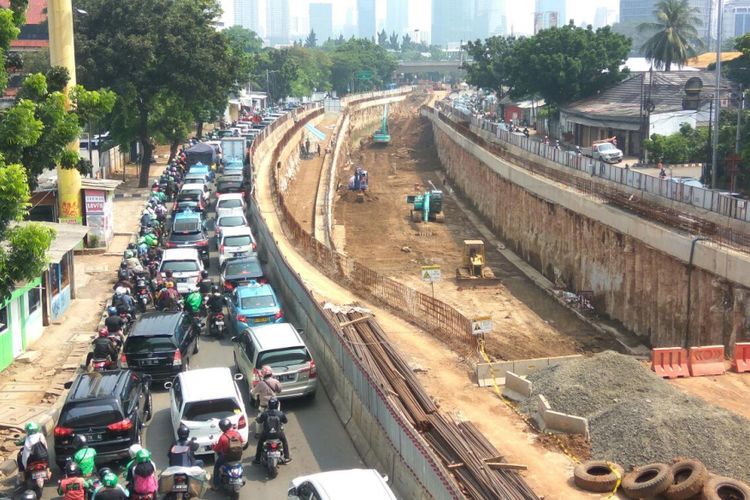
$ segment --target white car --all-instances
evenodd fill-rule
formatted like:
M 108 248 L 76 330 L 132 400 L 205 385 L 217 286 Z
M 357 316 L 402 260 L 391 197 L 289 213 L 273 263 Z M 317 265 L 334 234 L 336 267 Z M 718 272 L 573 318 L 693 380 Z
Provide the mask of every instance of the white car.
M 195 183 L 185 183 L 180 190 L 180 194 L 184 193 L 187 194 L 189 193 L 201 196 L 205 204 L 207 205 L 209 200 L 210 190 L 207 184 Z
M 175 440 L 177 436 L 177 430 L 182 423 L 190 429 L 190 437 L 195 438 L 199 447 L 195 455 L 212 454 L 212 446 L 218 439 L 222 432 L 219 427 L 219 421 L 224 418 L 228 418 L 239 433 L 246 448 L 248 441 L 249 420 L 245 412 L 245 405 L 237 381 L 243 379 L 241 374 L 233 375 L 228 367 L 218 367 L 183 371 L 171 382 L 167 382 L 164 386 L 170 390 L 170 405 L 171 419 Z
M 245 226 L 239 226 L 235 227 L 224 227 L 218 240 L 219 260 L 220 267 L 227 260 L 233 258 L 240 258 L 250 256 L 256 253 L 257 245 L 255 240 L 249 227 Z
M 288 493 L 288 500 L 348 500 L 352 498 L 359 500 L 398 500 L 387 483 L 387 477 L 381 476 L 375 469 L 351 469 L 344 470 L 324 472 L 298 477 L 292 480 Z
M 236 213 L 245 214 L 245 202 L 241 193 L 227 193 L 219 196 L 216 205 L 216 214 L 217 218 L 225 214 Z
M 180 294 L 186 294 L 198 288 L 197 284 L 200 278 L 201 273 L 204 269 L 200 255 L 197 249 L 193 248 L 168 248 L 163 251 L 162 258 L 159 268 L 159 272 L 162 278 L 166 278 L 166 271 L 172 271 L 176 287 Z
M 224 228 L 248 226 L 247 220 L 244 214 L 236 213 L 232 214 L 228 214 L 217 217 L 214 228 L 216 239 L 217 249 L 220 242 L 221 234 Z

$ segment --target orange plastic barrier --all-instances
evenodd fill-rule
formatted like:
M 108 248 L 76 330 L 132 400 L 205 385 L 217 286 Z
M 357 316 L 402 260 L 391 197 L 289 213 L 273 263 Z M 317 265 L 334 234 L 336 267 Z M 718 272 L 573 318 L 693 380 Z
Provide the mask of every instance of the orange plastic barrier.
M 712 346 L 689 347 L 688 366 L 691 376 L 702 376 L 721 375 L 725 373 L 724 358 L 724 345 L 714 345 Z
M 735 350 L 734 357 L 732 361 L 731 370 L 738 373 L 750 372 L 750 342 L 735 343 Z
M 663 378 L 668 378 L 689 377 L 688 364 L 688 353 L 686 349 L 680 348 L 654 348 L 652 351 L 652 358 L 651 369 L 659 376 Z

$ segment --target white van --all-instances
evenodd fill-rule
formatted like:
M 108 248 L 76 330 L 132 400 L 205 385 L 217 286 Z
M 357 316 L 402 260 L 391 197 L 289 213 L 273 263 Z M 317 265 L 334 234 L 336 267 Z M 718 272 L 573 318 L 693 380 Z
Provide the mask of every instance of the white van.
M 227 227 L 223 228 L 218 242 L 219 256 L 219 266 L 221 267 L 226 260 L 233 258 L 239 258 L 251 256 L 256 253 L 257 247 L 256 242 L 249 227 L 245 226 L 238 226 L 234 227 Z
M 201 273 L 204 269 L 198 250 L 194 248 L 168 248 L 163 251 L 162 258 L 159 268 L 159 272 L 162 278 L 166 278 L 166 271 L 172 271 L 175 284 L 177 289 L 180 294 L 186 294 L 198 288 L 198 283 Z
M 352 498 L 359 500 L 398 500 L 387 483 L 387 477 L 381 476 L 375 469 L 350 469 L 324 472 L 298 477 L 292 480 L 288 493 L 288 500 L 307 500 L 311 499 L 322 500 L 348 500 Z

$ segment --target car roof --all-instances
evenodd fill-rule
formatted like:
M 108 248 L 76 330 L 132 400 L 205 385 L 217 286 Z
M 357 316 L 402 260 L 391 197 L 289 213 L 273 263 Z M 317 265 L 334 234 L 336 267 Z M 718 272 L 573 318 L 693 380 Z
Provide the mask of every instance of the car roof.
M 238 296 L 242 298 L 247 297 L 252 297 L 270 295 L 275 295 L 272 287 L 268 284 L 257 284 L 253 285 L 243 285 L 237 288 L 237 292 Z
M 351 491 L 357 491 L 357 500 L 396 500 L 396 497 L 383 477 L 374 469 L 352 469 L 348 470 L 328 471 L 295 478 L 292 482 L 293 486 L 298 486 L 307 480 L 314 485 L 316 489 L 322 496 L 321 500 L 338 500 L 351 498 Z
M 246 221 L 247 219 L 244 213 L 238 212 L 228 212 L 217 216 L 216 220 L 216 224 L 218 224 L 220 219 L 227 217 L 241 217 L 245 218 Z
M 198 250 L 194 248 L 168 248 L 163 251 L 162 257 L 162 261 L 175 260 L 199 260 Z
M 236 398 L 235 385 L 230 369 L 227 367 L 212 367 L 214 368 L 193 369 L 183 372 L 178 375 L 181 381 L 183 398 L 185 402 L 197 401 L 201 401 L 224 398 Z
M 125 382 L 135 375 L 129 370 L 115 370 L 111 371 L 83 373 L 78 376 L 72 384 L 65 402 L 81 401 L 84 400 L 99 399 L 119 395 L 119 390 Z
M 198 183 L 187 183 L 182 185 L 181 192 L 185 190 L 191 190 L 193 189 L 202 191 L 204 188 L 204 184 Z
M 172 335 L 184 314 L 178 311 L 172 312 L 161 312 L 153 311 L 144 313 L 136 320 L 128 335 L 128 338 L 136 336 L 153 336 L 161 334 L 167 334 Z
M 217 201 L 221 201 L 227 199 L 238 199 L 242 200 L 244 195 L 240 193 L 224 193 L 226 194 L 222 194 L 218 197 Z
M 197 212 L 189 211 L 182 211 L 184 212 L 179 212 L 173 215 L 175 221 L 179 219 L 185 219 L 192 218 L 201 219 L 201 214 Z
M 248 226 L 230 226 L 232 227 L 227 227 L 222 230 L 221 234 L 222 238 L 228 236 L 249 235 L 253 236 L 250 229 Z
M 248 328 L 247 330 L 254 339 L 260 348 L 260 351 L 266 351 L 291 347 L 306 347 L 301 337 L 292 324 L 288 323 L 277 323 L 258 326 Z

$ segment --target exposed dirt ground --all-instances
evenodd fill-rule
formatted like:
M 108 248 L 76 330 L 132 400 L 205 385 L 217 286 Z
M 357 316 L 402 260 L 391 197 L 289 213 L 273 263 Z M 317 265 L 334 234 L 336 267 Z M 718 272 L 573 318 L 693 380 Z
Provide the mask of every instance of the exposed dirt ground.
M 750 403 L 747 396 L 750 392 L 750 373 L 739 374 L 727 371 L 727 373 L 720 376 L 682 378 L 669 381 L 674 385 L 690 394 L 698 396 L 715 405 L 735 412 L 750 419 Z M 729 369 L 729 362 L 726 362 L 727 369 Z
M 470 317 L 491 315 L 494 331 L 487 339 L 488 352 L 496 359 L 518 359 L 562 355 L 616 348 L 614 341 L 602 335 L 561 306 L 532 283 L 494 248 L 487 248 L 488 263 L 502 282 L 496 287 L 461 289 L 455 279 L 455 270 L 461 261 L 463 240 L 480 238 L 480 233 L 447 192 L 444 203 L 445 223 L 415 223 L 410 220 L 410 206 L 406 202 L 407 195 L 416 193 L 430 181 L 440 188 L 442 176 L 430 125 L 419 117 L 418 108 L 424 99 L 411 97 L 408 110 L 390 118 L 391 144 L 385 147 L 366 145 L 352 150 L 352 165 L 363 165 L 369 174 L 369 190 L 363 203 L 356 203 L 352 192 L 341 191 L 335 207 L 336 224 L 345 226 L 346 253 L 366 265 L 426 293 L 431 293 L 430 285 L 421 281 L 419 276 L 420 266 L 434 264 L 441 266 L 443 280 L 435 284 L 434 292 L 436 297 L 454 306 Z M 339 173 L 339 185 L 345 187 L 352 172 L 345 169 Z M 359 144 L 359 136 L 353 135 L 351 144 Z

